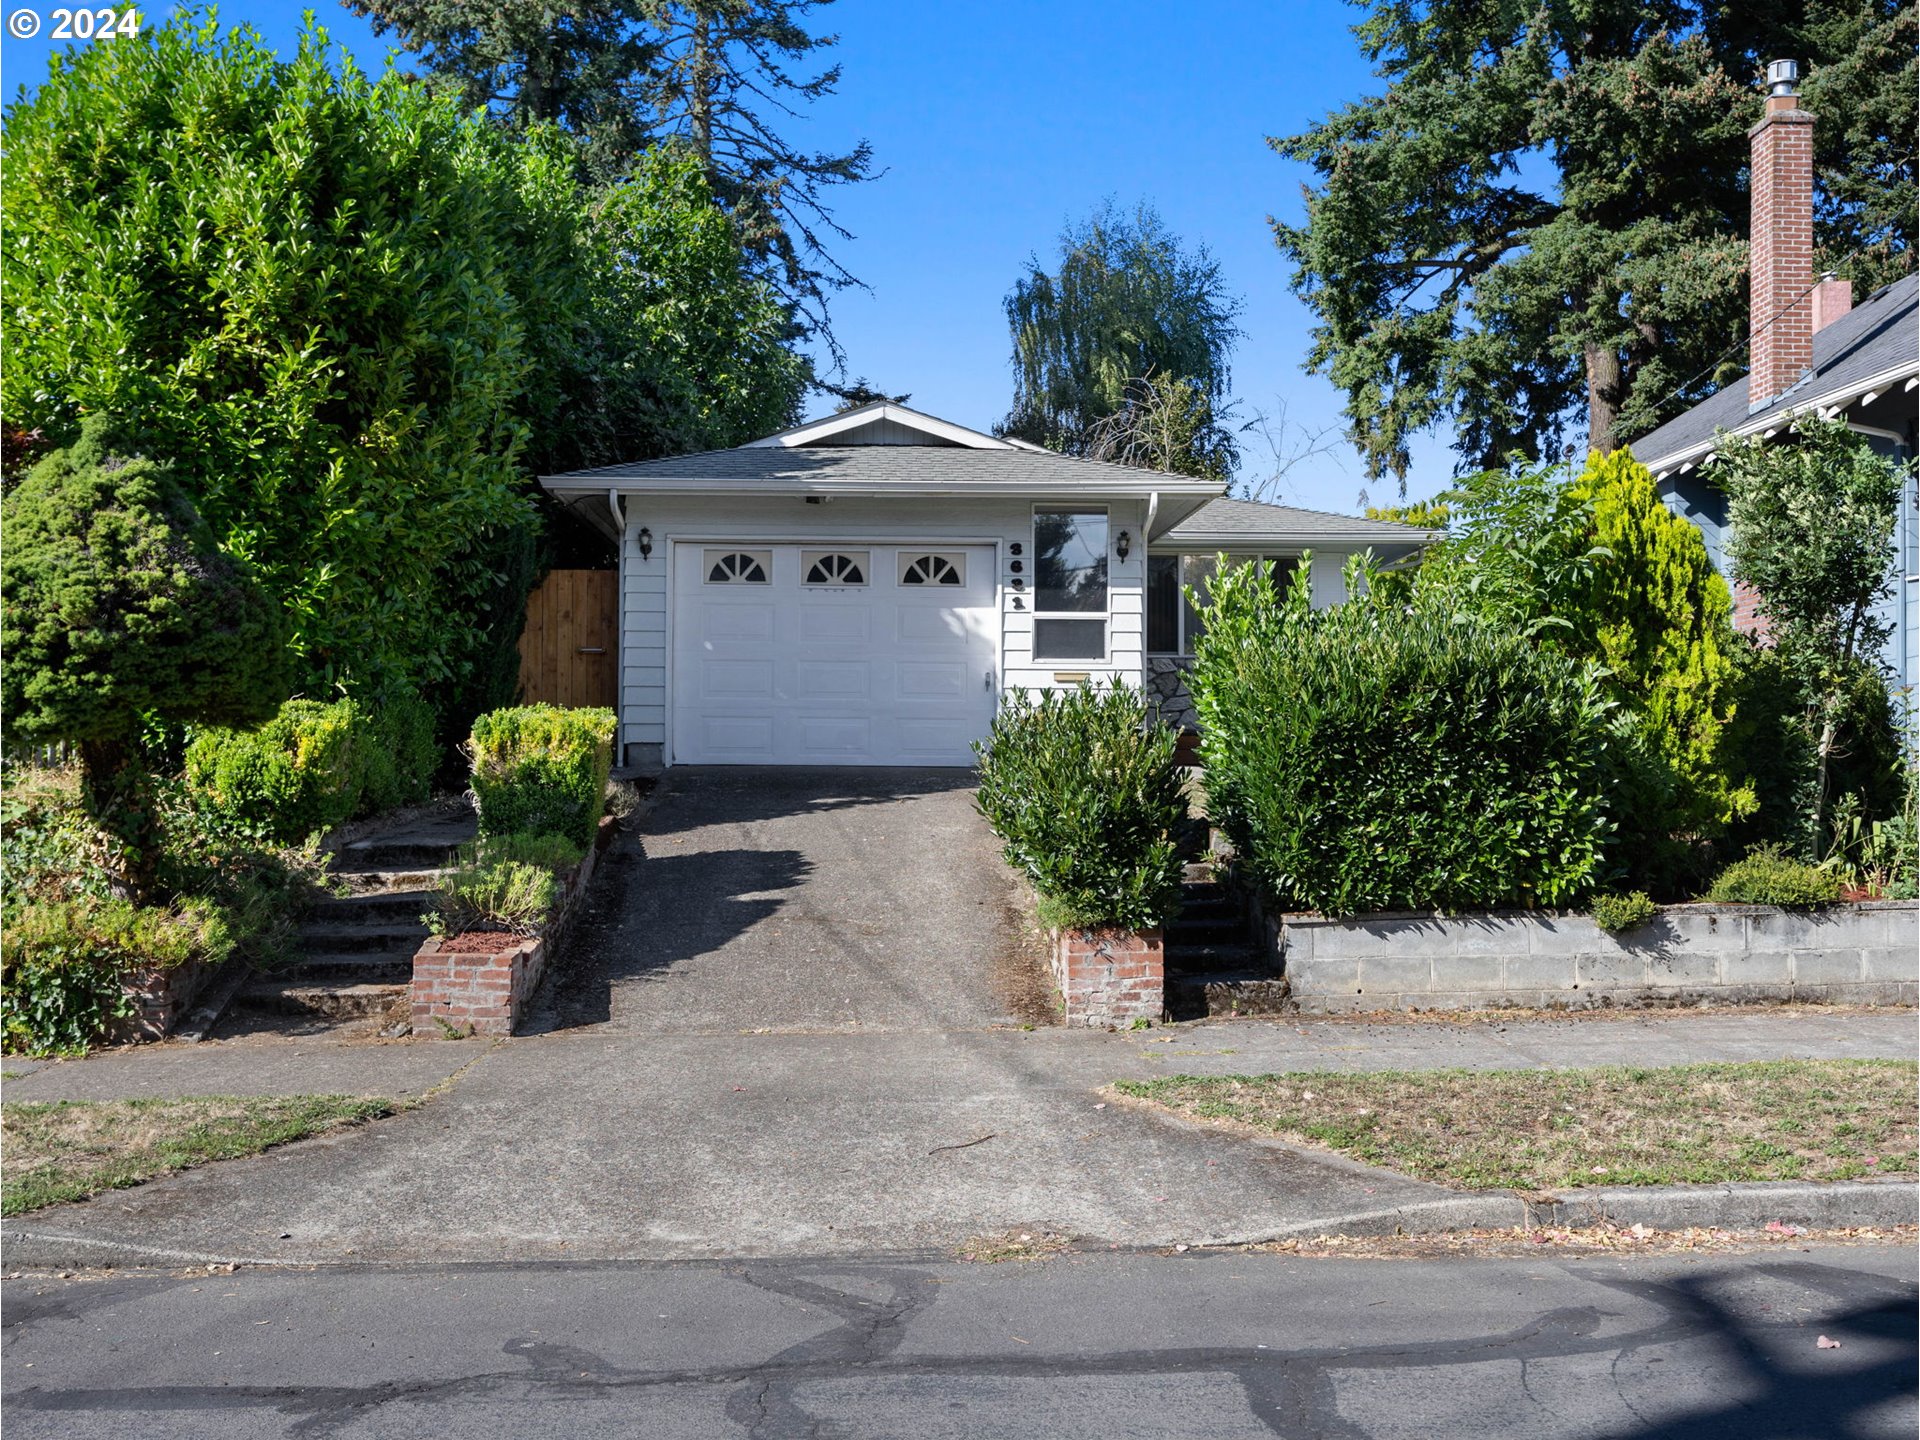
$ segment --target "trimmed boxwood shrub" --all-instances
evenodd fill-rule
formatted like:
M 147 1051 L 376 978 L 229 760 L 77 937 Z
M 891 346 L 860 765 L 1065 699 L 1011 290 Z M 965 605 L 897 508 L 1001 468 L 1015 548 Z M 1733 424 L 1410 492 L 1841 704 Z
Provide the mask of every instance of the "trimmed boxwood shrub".
M 360 748 L 364 759 L 364 778 L 360 812 L 371 814 L 427 801 L 440 757 L 434 734 L 436 717 L 431 706 L 411 691 L 395 689 L 364 710 L 356 710 L 356 717 L 364 717 L 367 742 Z
M 1183 863 L 1175 836 L 1189 814 L 1182 777 L 1175 763 L 1176 738 L 1171 730 L 1149 723 L 1142 695 L 1122 685 L 1098 688 L 1084 684 L 1069 691 L 1009 692 L 984 744 L 974 745 L 979 759 L 978 808 L 1003 842 L 1006 861 L 1025 873 L 1041 896 L 1047 921 L 1064 925 L 1110 925 L 1136 930 L 1157 929 L 1177 908 Z
M 1840 878 L 1837 873 L 1796 860 L 1774 846 L 1763 846 L 1723 869 L 1713 882 L 1708 897 L 1713 902 L 1754 904 L 1810 908 L 1834 903 L 1840 898 Z
M 601 708 L 566 709 L 543 704 L 495 710 L 476 719 L 471 740 L 472 782 L 479 813 L 479 832 L 483 837 L 516 833 L 561 835 L 581 846 L 591 846 L 604 804 L 615 724 L 612 710 Z
M 1254 566 L 1229 569 L 1213 582 L 1190 683 L 1200 724 L 1210 810 L 1255 879 L 1283 905 L 1339 915 L 1385 910 L 1558 905 L 1577 900 L 1596 884 L 1610 828 L 1604 807 L 1610 710 L 1588 670 L 1505 627 L 1366 598 L 1314 612 L 1302 568 L 1284 599 Z M 1353 574 L 1349 593 L 1364 588 L 1364 576 Z
M 351 701 L 287 701 L 273 720 L 254 730 L 207 729 L 198 733 L 186 748 L 185 771 L 189 785 L 209 795 L 218 806 L 259 826 L 267 836 L 282 843 L 295 843 L 338 826 L 357 812 L 365 776 L 365 725 Z

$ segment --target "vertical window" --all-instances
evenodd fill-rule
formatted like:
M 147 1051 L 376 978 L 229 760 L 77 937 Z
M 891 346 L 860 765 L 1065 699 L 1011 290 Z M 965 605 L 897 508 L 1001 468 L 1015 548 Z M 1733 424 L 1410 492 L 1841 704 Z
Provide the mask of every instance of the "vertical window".
M 1104 660 L 1107 650 L 1108 574 L 1108 516 L 1102 511 L 1037 510 L 1034 517 L 1034 658 L 1041 660 Z
M 1204 627 L 1196 608 L 1186 599 L 1187 588 L 1195 589 L 1204 599 L 1207 585 L 1217 572 L 1219 557 L 1213 554 L 1151 555 L 1148 567 L 1147 620 L 1149 653 L 1191 656 Z M 1284 593 L 1299 562 L 1292 557 L 1227 556 L 1228 565 L 1255 563 L 1265 566 L 1277 592 Z

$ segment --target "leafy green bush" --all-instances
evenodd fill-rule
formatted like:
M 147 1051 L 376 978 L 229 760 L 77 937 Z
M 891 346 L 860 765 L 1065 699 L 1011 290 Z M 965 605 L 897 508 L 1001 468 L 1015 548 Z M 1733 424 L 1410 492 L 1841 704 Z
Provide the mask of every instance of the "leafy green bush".
M 559 896 L 559 884 L 552 871 L 541 865 L 510 861 L 459 867 L 443 879 L 435 893 L 434 908 L 423 918 L 434 935 L 446 936 L 479 931 L 505 931 L 523 935 L 534 931 L 552 911 Z
M 364 782 L 363 727 L 350 700 L 327 703 L 296 699 L 285 703 L 275 718 L 255 730 L 208 729 L 197 734 L 186 749 L 185 772 L 189 783 L 225 809 L 256 824 L 274 841 L 294 842 L 338 826 L 357 812 Z
M 1191 684 L 1203 736 L 1209 808 L 1255 879 L 1281 903 L 1339 915 L 1381 910 L 1566 904 L 1585 894 L 1598 878 L 1611 827 L 1605 812 L 1609 707 L 1590 671 L 1508 627 L 1426 606 L 1396 607 L 1370 597 L 1314 612 L 1302 566 L 1283 600 L 1255 566 L 1230 568 L 1213 581 Z M 1364 575 L 1349 575 L 1349 593 L 1365 595 Z
M 1102 688 L 1083 685 L 1071 690 L 1041 692 L 1037 701 L 1023 692 L 1009 693 L 985 743 L 974 746 L 979 757 L 978 808 L 1002 840 L 1007 861 L 1026 874 L 1047 905 L 1048 921 L 1073 926 L 1112 925 L 1135 930 L 1156 929 L 1176 910 L 1183 863 L 1174 837 L 1189 813 L 1171 730 L 1148 723 L 1142 696 L 1125 686 Z
M 421 803 L 429 798 L 440 755 L 435 740 L 435 715 L 432 707 L 411 690 L 396 687 L 363 709 L 356 708 L 356 719 L 364 720 L 364 778 L 359 813 L 370 814 Z
M 476 719 L 470 745 L 473 787 L 478 806 L 480 835 L 495 836 L 517 833 L 562 835 L 583 847 L 592 844 L 605 797 L 615 723 L 613 711 L 599 708 L 565 709 L 544 704 L 496 710 Z
M 1817 907 L 1838 901 L 1841 877 L 1835 872 L 1791 858 L 1774 846 L 1763 846 L 1725 868 L 1713 882 L 1707 898 L 1718 903 L 1758 904 L 1791 907 Z
M 483 866 L 513 863 L 533 865 L 559 874 L 570 870 L 580 862 L 585 853 L 585 849 L 563 835 L 549 834 L 512 833 L 485 837 L 459 849 L 458 864 L 465 866 Z
M 133 1013 L 124 983 L 131 971 L 147 967 L 172 968 L 197 958 L 216 963 L 230 953 L 231 940 L 221 916 L 205 902 L 188 902 L 176 907 L 140 907 L 124 900 L 28 903 L 15 909 L 8 919 L 5 962 L 0 974 L 0 1024 L 8 1051 L 77 1054 L 106 1035 L 115 1022 Z
M 1623 894 L 1601 894 L 1594 897 L 1591 903 L 1591 915 L 1598 927 L 1613 934 L 1622 934 L 1639 928 L 1653 919 L 1660 909 L 1644 892 L 1634 891 Z
M 78 767 L 19 766 L 8 769 L 0 796 L 0 872 L 6 883 L 0 891 L 0 914 L 10 915 L 18 905 L 31 901 L 106 900 L 111 894 L 111 880 L 103 861 L 112 842 L 82 808 Z

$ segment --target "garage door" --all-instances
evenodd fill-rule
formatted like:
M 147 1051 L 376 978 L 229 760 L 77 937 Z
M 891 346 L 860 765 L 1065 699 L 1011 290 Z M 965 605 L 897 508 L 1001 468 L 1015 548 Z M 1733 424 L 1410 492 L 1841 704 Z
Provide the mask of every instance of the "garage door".
M 694 764 L 970 765 L 970 743 L 985 734 L 994 712 L 997 616 L 992 547 L 678 543 L 674 555 L 672 746 L 675 762 Z

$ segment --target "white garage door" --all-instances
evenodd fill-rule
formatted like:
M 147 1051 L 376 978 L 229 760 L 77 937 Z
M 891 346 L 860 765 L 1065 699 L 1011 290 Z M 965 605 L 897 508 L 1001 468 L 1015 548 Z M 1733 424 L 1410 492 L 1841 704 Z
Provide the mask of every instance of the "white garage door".
M 675 762 L 697 764 L 970 765 L 970 742 L 984 735 L 994 714 L 997 612 L 991 547 L 678 543 L 674 556 L 672 746 Z

